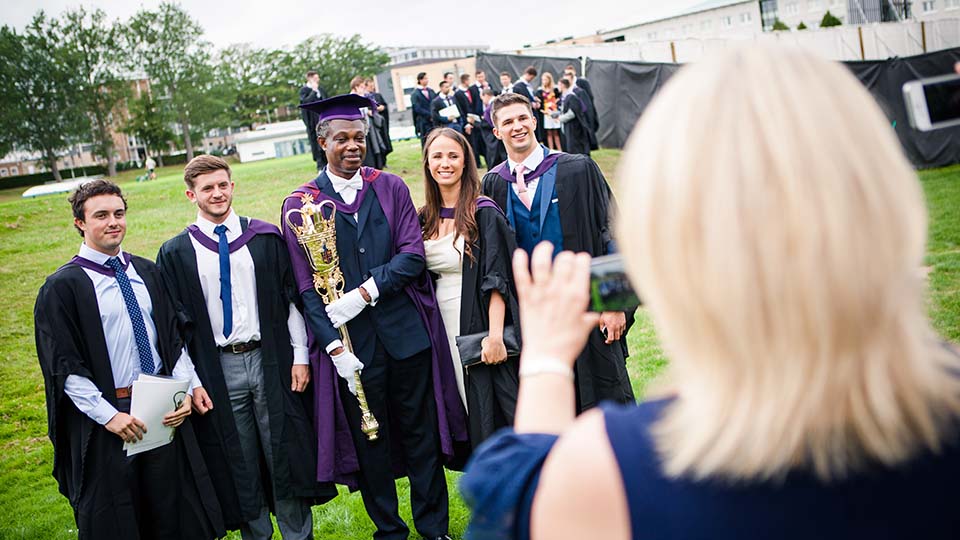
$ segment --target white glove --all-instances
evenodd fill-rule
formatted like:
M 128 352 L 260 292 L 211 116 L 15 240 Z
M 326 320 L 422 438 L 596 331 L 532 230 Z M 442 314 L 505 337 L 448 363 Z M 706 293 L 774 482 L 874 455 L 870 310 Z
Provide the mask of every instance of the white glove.
M 355 372 L 363 369 L 363 363 L 353 353 L 344 349 L 344 352 L 338 355 L 331 356 L 331 359 L 340 377 L 346 380 L 350 392 L 355 395 L 357 394 Z
M 367 305 L 360 292 L 359 287 L 348 292 L 338 300 L 326 306 L 325 310 L 334 328 L 338 328 L 350 321 L 360 313 Z

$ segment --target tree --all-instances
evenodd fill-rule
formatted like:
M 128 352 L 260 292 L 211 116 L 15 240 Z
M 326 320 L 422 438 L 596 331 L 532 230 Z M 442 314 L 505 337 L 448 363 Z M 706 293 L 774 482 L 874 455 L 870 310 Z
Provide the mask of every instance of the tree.
M 256 123 L 268 122 L 277 118 L 270 116 L 270 112 L 275 111 L 279 105 L 291 104 L 291 87 L 282 77 L 279 58 L 284 58 L 287 53 L 281 50 L 270 50 L 254 48 L 249 44 L 235 44 L 220 52 L 216 75 L 223 99 L 227 104 L 223 112 L 223 123 L 232 126 L 247 126 L 252 129 Z
M 58 20 L 48 18 L 41 10 L 34 17 L 22 35 L 7 26 L 0 28 L 0 91 L 4 114 L 0 114 L 0 131 L 4 132 L 2 140 L 6 141 L 2 146 L 12 146 L 40 153 L 56 180 L 61 181 L 57 154 L 89 136 L 89 120 L 82 107 L 78 105 L 75 94 L 85 83 L 78 75 L 80 67 L 76 52 L 61 44 L 63 29 Z
M 121 128 L 123 132 L 134 136 L 145 146 L 148 155 L 156 155 L 159 165 L 163 167 L 162 153 L 176 137 L 169 127 L 172 123 L 166 110 L 158 105 L 149 91 L 144 91 L 139 98 L 129 100 L 127 107 L 129 116 L 123 123 Z
M 299 44 L 281 60 L 283 78 L 288 84 L 290 94 L 288 99 L 290 103 L 297 103 L 296 89 L 302 85 L 306 71 L 312 69 L 318 72 L 321 86 L 331 95 L 344 94 L 350 91 L 349 82 L 355 75 L 374 75 L 382 71 L 390 57 L 374 46 L 363 43 L 359 35 L 346 38 L 323 34 L 307 39 Z
M 836 17 L 828 11 L 824 15 L 820 23 L 821 28 L 833 27 L 842 25 L 842 21 Z
M 199 129 L 209 124 L 220 108 L 215 103 L 215 96 L 209 92 L 214 85 L 210 60 L 210 44 L 202 40 L 203 29 L 180 5 L 163 1 L 156 11 L 141 10 L 129 21 L 126 38 L 133 53 L 134 62 L 129 67 L 144 71 L 160 94 L 153 97 L 168 107 L 181 132 L 188 160 L 194 158 L 193 140 Z
M 107 161 L 107 176 L 116 176 L 116 156 L 112 130 L 115 109 L 128 95 L 128 87 L 121 74 L 121 46 L 122 28 L 119 22 L 107 23 L 105 13 L 99 9 L 89 12 L 81 7 L 63 13 L 62 43 L 77 59 L 78 75 L 82 81 L 82 86 L 71 92 L 77 99 L 79 105 L 78 109 L 90 115 L 94 145 L 94 153 Z
M 805 23 L 801 21 L 797 27 L 797 30 L 805 30 L 808 28 L 805 24 Z
M 772 28 L 773 31 L 786 31 L 790 30 L 790 28 L 778 18 L 776 18 L 774 24 Z

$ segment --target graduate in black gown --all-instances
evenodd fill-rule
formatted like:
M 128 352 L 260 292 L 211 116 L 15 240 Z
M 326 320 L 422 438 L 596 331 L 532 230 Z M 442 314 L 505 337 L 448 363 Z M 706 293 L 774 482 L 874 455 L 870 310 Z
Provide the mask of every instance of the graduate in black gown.
M 508 160 L 489 171 L 483 178 L 482 191 L 504 209 L 508 220 L 516 232 L 518 247 L 530 253 L 537 244 L 547 239 L 555 246 L 554 256 L 562 250 L 586 252 L 595 257 L 605 255 L 616 251 L 610 224 L 615 208 L 613 195 L 597 164 L 587 156 L 552 152 L 539 144 L 535 136 L 536 121 L 529 100 L 517 93 L 498 96 L 493 102 L 491 112 L 496 134 L 505 144 Z M 626 333 L 633 321 L 634 312 L 606 312 L 601 314 L 600 324 L 590 335 L 587 346 L 577 359 L 575 366 L 578 412 L 594 407 L 601 401 L 633 402 L 634 396 L 626 368 Z
M 316 126 L 318 119 L 317 115 L 306 109 L 301 109 L 301 118 L 305 125 L 313 159 L 319 171 L 326 163 L 326 158 L 316 141 Z M 325 92 L 319 85 L 319 74 L 315 71 L 311 70 L 306 73 L 306 83 L 300 88 L 299 95 L 299 101 L 300 105 L 319 101 L 327 97 Z
M 187 346 L 214 402 L 220 405 L 195 421 L 196 432 L 229 529 L 240 529 L 245 538 L 268 538 L 274 532 L 269 513 L 275 514 L 283 539 L 309 539 L 312 529 L 311 506 L 332 499 L 338 493 L 332 482 L 316 482 L 316 449 L 312 418 L 312 396 L 308 390 L 309 370 L 305 325 L 296 305 L 299 301 L 285 244 L 275 224 L 238 216 L 232 207 L 233 184 L 228 163 L 214 156 L 198 156 L 184 170 L 188 198 L 198 206 L 198 221 L 162 245 L 156 262 L 167 279 L 173 296 L 194 325 Z M 225 277 L 231 289 L 229 329 L 222 295 L 224 279 L 215 225 L 224 225 L 229 242 L 226 263 L 235 269 Z
M 376 111 L 382 118 L 382 123 L 380 127 L 380 132 L 384 147 L 383 161 L 386 167 L 387 155 L 393 151 L 392 142 L 390 138 L 389 127 L 390 123 L 389 116 L 389 107 L 383 95 L 376 91 L 376 86 L 373 77 L 366 77 L 367 96 L 377 104 Z
M 512 327 L 519 346 L 519 317 L 511 266 L 512 253 L 517 248 L 514 235 L 501 209 L 489 198 L 480 196 L 479 179 L 469 143 L 463 135 L 451 129 L 442 128 L 433 131 L 426 141 L 424 154 L 425 204 L 419 211 L 426 251 L 427 268 L 438 276 L 437 294 L 455 368 L 462 376 L 471 444 L 474 448 L 500 427 L 512 426 L 519 384 L 517 348 L 510 357 L 505 344 L 504 331 Z M 463 358 L 456 346 L 455 337 L 486 333 L 479 358 Z M 457 273 L 461 277 L 459 290 L 449 292 L 441 282 L 445 279 L 455 284 Z M 458 258 L 459 264 L 449 264 Z
M 490 169 L 506 160 L 507 156 L 503 142 L 499 140 L 493 132 L 493 127 L 492 119 L 490 115 L 490 109 L 492 101 L 496 96 L 496 92 L 489 88 L 485 88 L 481 93 L 482 107 L 481 120 L 479 124 L 481 136 L 484 142 L 485 155 L 484 158 L 488 169 Z
M 38 295 L 34 313 L 37 354 L 44 380 L 48 420 L 48 434 L 54 449 L 53 475 L 73 508 L 80 539 L 207 539 L 223 537 L 225 531 L 219 505 L 199 449 L 190 414 L 192 404 L 205 408 L 212 405 L 183 347 L 176 313 L 159 270 L 152 261 L 123 252 L 120 246 L 126 232 L 126 203 L 118 186 L 106 180 L 96 180 L 78 188 L 71 197 L 77 227 L 84 239 L 79 254 L 47 278 Z M 130 415 L 131 385 L 141 373 L 168 375 L 192 380 L 190 393 L 177 411 L 166 414 L 164 424 L 175 427 L 173 442 L 133 456 L 127 456 L 122 445 L 142 438 L 144 430 L 157 429 Z
M 554 113 L 557 119 L 561 122 L 564 139 L 564 147 L 567 153 L 576 154 L 590 155 L 591 145 L 590 136 L 591 132 L 587 117 L 587 110 L 584 104 L 572 90 L 570 80 L 565 78 L 560 80 L 560 86 L 563 91 L 560 110 Z

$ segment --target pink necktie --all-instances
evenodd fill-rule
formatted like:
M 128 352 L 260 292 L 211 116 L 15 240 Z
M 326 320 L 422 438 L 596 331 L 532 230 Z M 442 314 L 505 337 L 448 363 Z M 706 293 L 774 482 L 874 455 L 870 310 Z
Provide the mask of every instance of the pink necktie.
M 523 164 L 518 164 L 515 170 L 518 196 L 528 210 L 530 210 L 532 205 L 532 198 L 526 184 L 524 177 L 524 173 L 525 169 Z

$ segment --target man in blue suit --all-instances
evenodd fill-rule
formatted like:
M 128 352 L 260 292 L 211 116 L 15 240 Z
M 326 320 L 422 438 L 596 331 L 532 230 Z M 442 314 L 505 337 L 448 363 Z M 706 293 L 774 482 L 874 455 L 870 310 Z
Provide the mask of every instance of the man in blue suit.
M 454 93 L 450 84 L 446 81 L 441 81 L 440 86 L 440 92 L 431 103 L 431 116 L 434 127 L 448 127 L 464 134 L 465 115 L 459 106 L 457 106 L 457 116 L 449 116 L 445 114 L 440 114 L 442 110 L 448 107 L 457 105 Z
M 530 253 L 541 241 L 550 241 L 554 247 L 554 256 L 562 250 L 586 252 L 595 257 L 616 252 L 610 222 L 616 210 L 613 194 L 597 164 L 589 156 L 550 151 L 539 143 L 535 135 L 536 117 L 527 98 L 517 92 L 502 95 L 491 101 L 490 112 L 494 135 L 504 143 L 508 159 L 490 170 L 482 179 L 482 193 L 501 205 L 516 235 L 517 247 Z M 577 359 L 575 366 L 578 414 L 606 400 L 628 403 L 635 400 L 626 367 L 626 334 L 633 321 L 634 312 L 602 312 L 598 327 L 591 333 L 588 344 Z
M 446 337 L 430 281 L 426 274 L 422 234 L 410 193 L 401 177 L 362 166 L 367 128 L 361 108 L 370 106 L 368 99 L 355 95 L 342 95 L 309 106 L 321 116 L 317 135 L 329 163 L 319 176 L 294 191 L 283 203 L 284 233 L 312 344 L 310 351 L 318 444 L 317 479 L 335 481 L 360 490 L 367 512 L 377 528 L 375 539 L 406 540 L 410 531 L 399 515 L 395 477 L 409 476 L 414 523 L 419 533 L 427 539 L 447 539 L 449 503 L 442 463 L 453 458 L 454 443 L 466 443 L 465 413 L 458 393 Z M 296 234 L 303 221 L 297 211 L 310 201 L 331 201 L 336 208 L 336 248 L 344 283 L 342 296 L 327 306 L 314 286 L 314 274 Z M 369 409 L 379 422 L 378 438 L 371 440 L 361 431 L 361 415 L 354 374 L 358 369 Z M 353 350 L 341 340 L 340 327 L 347 327 Z
M 410 94 L 413 111 L 413 118 L 415 131 L 421 142 L 422 147 L 427 135 L 433 127 L 431 104 L 434 99 L 437 95 L 435 91 L 429 87 L 429 78 L 425 72 L 420 72 L 417 76 L 417 81 L 418 87 Z

